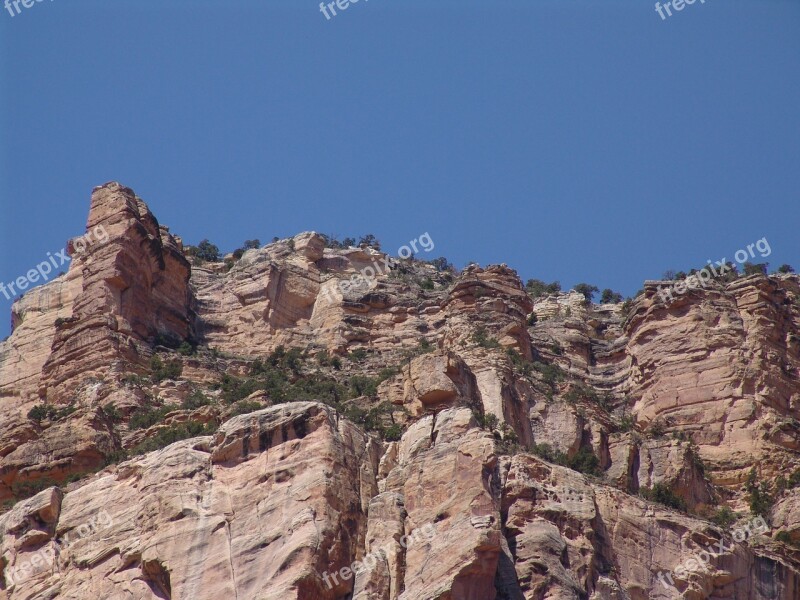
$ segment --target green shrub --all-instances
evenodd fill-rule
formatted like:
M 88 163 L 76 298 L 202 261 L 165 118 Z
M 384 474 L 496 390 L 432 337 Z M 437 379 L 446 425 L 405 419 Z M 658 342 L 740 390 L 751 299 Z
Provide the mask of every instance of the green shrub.
M 59 420 L 73 413 L 77 410 L 76 406 L 73 403 L 69 405 L 61 408 L 57 410 L 56 415 L 56 420 Z
M 618 430 L 622 432 L 626 432 L 631 431 L 634 427 L 636 422 L 632 415 L 625 413 L 620 419 L 618 425 Z
M 546 461 L 564 466 L 567 464 L 567 455 L 560 451 L 556 450 L 550 445 L 546 443 L 540 444 L 533 444 L 530 451 L 536 456 Z
M 317 361 L 320 366 L 331 367 L 336 370 L 340 370 L 342 365 L 341 360 L 338 356 L 334 355 L 332 356 L 325 350 L 321 350 L 316 356 Z
M 525 290 L 531 297 L 536 298 L 547 295 L 555 294 L 561 291 L 561 284 L 557 281 L 548 284 L 541 280 L 537 279 L 529 279 L 526 283 Z
M 32 407 L 27 414 L 28 418 L 38 423 L 45 419 L 52 420 L 52 421 L 59 420 L 68 416 L 76 411 L 75 403 L 59 408 L 45 403 Z
M 155 355 L 151 359 L 150 365 L 152 372 L 151 376 L 154 383 L 159 383 L 164 380 L 171 380 L 176 379 L 182 375 L 182 364 L 180 360 L 171 360 L 163 362 L 159 356 Z
M 220 398 L 228 403 L 237 402 L 257 391 L 264 391 L 272 403 L 277 404 L 292 401 L 317 400 L 335 407 L 342 401 L 363 391 L 371 392 L 370 381 L 377 387 L 377 380 L 362 377 L 353 381 L 354 390 L 339 383 L 334 379 L 320 372 L 305 374 L 292 372 L 289 366 L 293 364 L 292 353 L 288 353 L 277 360 L 278 366 L 274 366 L 268 362 L 255 361 L 251 366 L 251 377 L 241 378 L 225 374 L 215 387 L 221 390 Z
M 753 514 L 758 516 L 767 517 L 773 505 L 774 499 L 770 491 L 770 486 L 766 481 L 760 484 L 756 483 L 757 472 L 754 466 L 750 472 L 744 488 L 748 493 L 747 497 L 750 509 Z
M 429 277 L 425 277 L 425 278 L 421 280 L 419 284 L 422 289 L 431 291 L 435 289 L 435 285 L 433 280 Z
M 53 419 L 56 414 L 56 410 L 54 406 L 45 404 L 40 404 L 31 408 L 27 414 L 28 418 L 38 423 L 46 419 Z
M 240 378 L 232 376 L 226 373 L 222 377 L 220 381 L 217 385 L 221 390 L 220 398 L 230 404 L 243 399 L 255 392 L 261 390 L 265 391 L 271 386 L 265 382 L 261 382 L 255 378 Z M 275 393 L 276 389 L 284 383 L 284 379 L 274 376 L 269 379 L 274 388 L 273 393 Z M 280 382 L 275 380 L 280 378 Z
M 368 410 L 359 406 L 354 403 L 350 403 L 345 406 L 339 406 L 338 409 L 344 417 L 356 424 L 361 426 L 365 431 L 375 432 L 387 441 L 396 441 L 402 436 L 403 430 L 401 426 L 395 422 L 392 413 L 396 408 L 388 402 L 383 402 L 378 405 L 373 407 Z M 386 416 L 391 420 L 391 424 L 385 426 Z
M 121 462 L 129 458 L 127 450 L 122 449 L 116 449 L 104 457 L 103 464 L 105 466 L 107 466 Z
M 323 234 L 322 236 L 325 242 L 325 247 L 335 249 L 346 249 L 350 247 L 355 246 L 356 242 L 355 238 L 348 237 L 341 241 L 334 235 L 327 235 Z
M 66 477 L 63 484 L 68 484 L 73 483 L 79 481 L 85 477 L 92 474 L 91 470 L 86 472 L 79 472 L 73 473 Z
M 788 479 L 787 485 L 791 488 L 795 487 L 800 486 L 800 468 L 794 470 Z
M 560 367 L 556 364 L 550 364 L 539 362 L 533 362 L 533 368 L 541 374 L 545 383 L 552 385 L 564 379 L 564 373 Z
M 710 520 L 719 527 L 724 529 L 728 529 L 736 522 L 738 515 L 726 506 L 722 506 L 713 514 Z
M 599 459 L 592 450 L 586 447 L 581 447 L 573 456 L 568 458 L 566 462 L 566 466 L 583 474 L 599 476 L 601 472 Z
M 594 394 L 594 391 L 581 384 L 573 384 L 563 396 L 563 399 L 568 402 L 573 404 L 583 400 L 587 400 L 591 394 Z
M 262 375 L 270 371 L 270 366 L 266 364 L 260 359 L 256 359 L 249 365 L 249 375 L 254 376 Z
M 53 479 L 45 476 L 44 478 L 28 481 L 15 482 L 11 484 L 11 491 L 17 500 L 18 501 L 31 497 L 46 489 L 53 487 L 58 487 L 58 482 Z
M 664 436 L 666 432 L 666 426 L 663 421 L 659 419 L 655 419 L 650 425 L 647 432 L 651 438 L 655 439 L 660 438 Z
M 359 375 L 355 375 L 350 378 L 349 383 L 350 388 L 355 396 L 368 396 L 373 397 L 377 395 L 377 389 L 378 383 L 377 379 Z
M 582 401 L 592 403 L 605 410 L 611 409 L 611 397 L 607 394 L 600 394 L 592 388 L 580 383 L 572 385 L 569 390 L 563 397 L 567 402 L 574 403 Z
M 154 346 L 162 346 L 174 350 L 178 348 L 182 342 L 180 338 L 171 333 L 158 332 L 155 336 L 153 341 Z
M 188 410 L 194 410 L 211 404 L 211 399 L 209 398 L 199 390 L 194 389 L 182 403 L 181 408 Z
M 137 374 L 129 374 L 122 377 L 121 382 L 124 386 L 141 386 L 149 382 L 146 378 L 141 376 Z
M 403 351 L 404 360 L 409 361 L 413 358 L 435 351 L 436 347 L 427 339 L 421 336 L 416 347 L 407 349 Z
M 497 450 L 499 454 L 506 455 L 516 455 L 520 450 L 520 446 L 518 437 L 516 433 L 509 425 L 504 423 L 502 426 L 502 437 L 497 443 Z M 497 434 L 495 432 L 495 438 L 497 438 Z
M 782 543 L 787 544 L 791 544 L 791 537 L 788 531 L 784 530 L 779 532 L 775 535 L 775 540 Z
M 188 356 L 196 354 L 196 346 L 187 341 L 183 341 L 176 350 L 184 356 Z
M 182 440 L 200 436 L 213 434 L 218 429 L 214 423 L 204 424 L 193 422 L 188 422 L 158 430 L 155 435 L 139 444 L 131 450 L 131 455 L 139 455 L 163 448 L 175 442 Z
M 455 268 L 453 264 L 448 261 L 445 257 L 440 257 L 427 262 L 436 268 L 440 272 L 455 272 Z
M 682 498 L 676 495 L 670 487 L 662 483 L 656 483 L 650 488 L 642 487 L 639 491 L 640 496 L 648 500 L 659 503 L 671 508 L 682 511 L 686 511 L 686 503 Z
M 633 302 L 632 298 L 627 298 L 624 302 L 622 308 L 623 318 L 626 318 L 630 313 L 632 308 Z
M 364 360 L 367 356 L 367 351 L 362 348 L 357 348 L 349 353 L 348 356 L 349 359 L 354 362 L 360 362 Z
M 531 312 L 527 319 L 527 325 L 529 326 L 533 326 L 537 323 L 538 319 L 535 312 Z
M 260 403 L 253 401 L 240 401 L 234 405 L 233 409 L 230 414 L 230 417 L 255 412 L 264 408 Z
M 499 421 L 498 417 L 492 413 L 481 413 L 473 410 L 473 414 L 479 426 L 483 429 L 490 431 L 497 429 Z
M 131 430 L 146 429 L 162 421 L 168 413 L 172 412 L 180 408 L 176 405 L 168 404 L 158 408 L 142 407 L 133 412 L 128 424 Z
M 331 366 L 331 358 L 327 350 L 323 350 L 318 352 L 315 357 L 317 361 L 320 366 Z
M 795 272 L 794 268 L 790 265 L 786 264 L 782 264 L 778 269 L 778 272 L 784 274 L 794 273 Z
M 377 382 L 381 383 L 393 377 L 401 372 L 400 368 L 396 366 L 392 367 L 386 367 L 381 369 L 378 373 L 377 378 Z
M 392 424 L 384 430 L 382 436 L 384 440 L 389 441 L 397 441 L 401 439 L 403 432 L 402 427 L 398 424 Z
M 117 423 L 122 421 L 123 417 L 118 408 L 112 403 L 108 403 L 101 408 L 105 416 L 113 423 Z
M 525 376 L 531 375 L 533 371 L 533 363 L 527 360 L 516 350 L 510 347 L 507 352 L 512 364 L 513 369 Z
M 290 370 L 296 372 L 301 369 L 305 356 L 303 351 L 298 348 L 292 348 L 288 350 L 281 344 L 268 356 L 266 365 L 258 358 L 251 367 L 251 374 L 256 375 L 268 372 L 269 367 L 272 367 L 283 370 Z
M 691 463 L 700 474 L 704 476 L 706 471 L 706 467 L 700 455 L 699 450 L 696 445 L 691 445 L 688 450 L 688 457 Z
M 487 331 L 484 327 L 480 327 L 472 334 L 472 340 L 481 347 L 489 349 L 494 348 L 499 348 L 500 344 L 496 338 L 489 336 Z

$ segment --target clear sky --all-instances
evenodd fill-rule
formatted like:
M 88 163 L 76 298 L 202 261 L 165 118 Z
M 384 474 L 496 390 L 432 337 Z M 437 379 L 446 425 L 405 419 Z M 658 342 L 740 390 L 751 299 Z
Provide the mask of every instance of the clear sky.
M 92 187 L 113 179 L 133 188 L 150 206 L 159 220 L 192 244 L 205 237 L 230 251 L 249 238 L 272 239 L 311 229 L 343 236 L 374 233 L 390 251 L 427 231 L 437 244 L 430 257 L 445 255 L 459 267 L 469 261 L 510 264 L 524 278 L 559 279 L 565 288 L 584 281 L 632 295 L 645 279 L 723 258 L 765 236 L 769 240 L 773 268 L 787 261 L 800 269 L 798 236 L 800 177 L 800 3 L 795 0 L 699 0 L 663 20 L 648 0 L 533 0 L 481 2 L 470 0 L 362 0 L 326 21 L 316 0 L 44 0 L 12 16 L 0 6 L 0 236 L 0 282 L 12 281 L 61 248 L 67 238 L 83 233 Z M 0 337 L 8 335 L 10 302 L 0 295 Z

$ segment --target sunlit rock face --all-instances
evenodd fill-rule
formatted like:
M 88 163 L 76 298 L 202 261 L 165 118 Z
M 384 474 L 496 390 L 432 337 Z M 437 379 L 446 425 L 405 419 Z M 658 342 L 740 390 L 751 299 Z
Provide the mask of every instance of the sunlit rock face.
M 93 191 L 86 231 L 65 243 L 72 260 L 67 272 L 26 293 L 12 305 L 13 334 L 0 345 L 0 599 L 68 598 L 179 599 L 217 598 L 358 600 L 721 599 L 798 599 L 800 526 L 800 399 L 800 287 L 797 276 L 751 276 L 664 298 L 653 281 L 630 303 L 592 304 L 573 291 L 531 299 L 513 268 L 469 266 L 458 274 L 421 260 L 398 260 L 370 246 L 342 247 L 311 231 L 211 262 L 195 258 L 130 189 L 111 182 Z M 754 485 L 763 487 L 762 522 L 751 511 Z

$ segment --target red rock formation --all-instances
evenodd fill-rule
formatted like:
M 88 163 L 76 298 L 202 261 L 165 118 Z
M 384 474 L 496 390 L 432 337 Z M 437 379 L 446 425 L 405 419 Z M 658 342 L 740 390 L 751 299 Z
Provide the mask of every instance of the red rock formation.
M 81 271 L 83 290 L 75 297 L 71 316 L 58 323 L 51 353 L 43 367 L 40 395 L 51 403 L 68 403 L 81 381 L 92 375 L 120 374 L 144 364 L 150 353 L 147 342 L 158 335 L 183 340 L 190 335 L 188 282 L 191 267 L 182 252 L 181 243 L 159 224 L 147 207 L 131 190 L 116 183 L 110 183 L 93 190 L 86 235 L 94 234 L 85 251 L 74 256 L 70 271 Z
M 631 304 L 588 305 L 574 292 L 531 301 L 512 268 L 471 266 L 457 276 L 420 261 L 393 261 L 371 248 L 328 248 L 319 234 L 306 233 L 245 252 L 230 265 L 186 260 L 182 245 L 129 189 L 112 182 L 94 190 L 86 234 L 67 243 L 74 259 L 67 274 L 31 291 L 13 306 L 14 332 L 0 347 L 0 501 L 13 499 L 0 518 L 0 599 L 53 597 L 150 598 L 268 598 L 384 600 L 435 600 L 715 598 L 787 600 L 800 597 L 800 486 L 800 285 L 796 276 L 748 277 L 685 294 L 665 304 L 652 281 Z M 752 521 L 746 479 L 751 473 L 767 492 L 768 530 L 732 543 L 734 529 Z M 681 569 L 689 558 L 722 538 L 730 549 L 698 569 Z M 120 451 L 142 452 L 217 426 L 216 434 L 193 437 L 121 462 Z M 149 365 L 153 353 L 177 370 L 157 375 Z M 721 528 L 704 519 L 724 504 L 740 514 L 715 513 Z M 24 499 L 50 478 L 61 484 Z M 325 396 L 332 406 L 307 401 L 309 394 Z M 671 508 L 636 496 L 645 493 L 675 507 Z M 200 346 L 169 350 L 184 339 Z M 144 418 L 153 407 L 163 407 L 155 420 Z

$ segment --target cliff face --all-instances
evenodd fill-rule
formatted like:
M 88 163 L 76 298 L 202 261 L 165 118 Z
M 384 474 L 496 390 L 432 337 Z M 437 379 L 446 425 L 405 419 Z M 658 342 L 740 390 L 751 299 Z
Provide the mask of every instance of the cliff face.
M 94 190 L 86 234 L 103 231 L 83 247 L 70 241 L 70 272 L 26 294 L 13 307 L 14 333 L 0 345 L 0 498 L 7 511 L 0 515 L 0 598 L 288 598 L 329 600 L 710 598 L 787 599 L 800 597 L 800 470 L 800 383 L 800 286 L 796 276 L 742 278 L 663 301 L 652 281 L 631 304 L 589 305 L 576 293 L 531 299 L 511 268 L 470 266 L 458 275 L 419 261 L 392 260 L 373 248 L 327 247 L 324 237 L 309 232 L 248 251 L 228 265 L 194 260 L 131 190 L 112 182 Z

